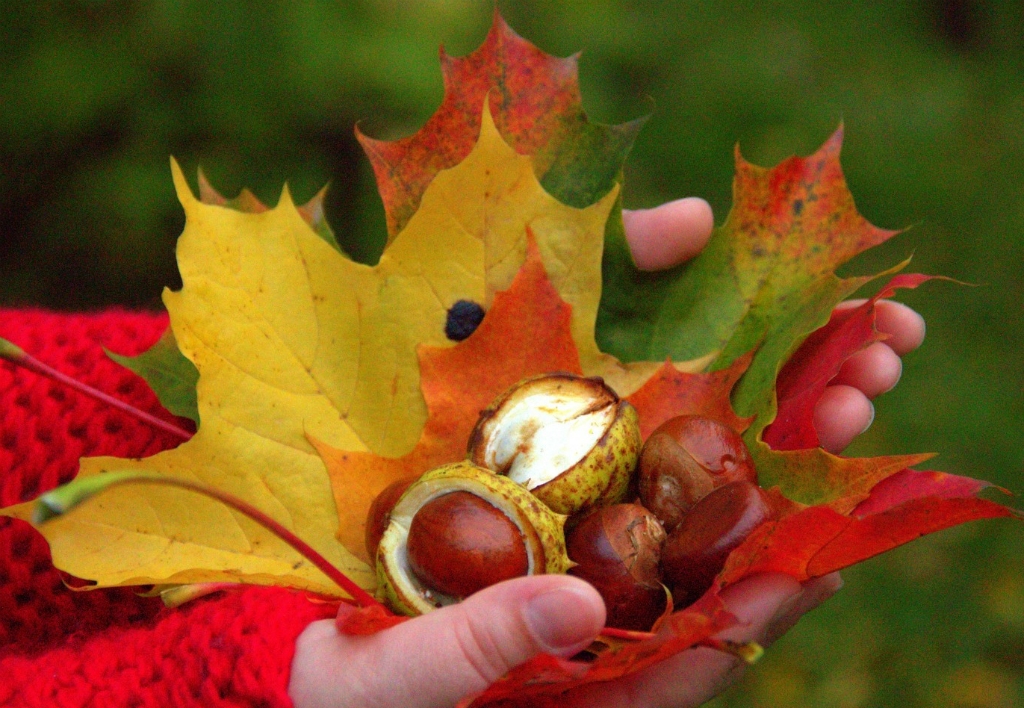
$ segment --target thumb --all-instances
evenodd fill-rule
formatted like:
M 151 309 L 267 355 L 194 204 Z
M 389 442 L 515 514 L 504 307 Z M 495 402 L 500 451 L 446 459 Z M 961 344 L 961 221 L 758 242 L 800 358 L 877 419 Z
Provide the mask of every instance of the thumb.
M 451 706 L 465 696 L 482 690 L 509 670 L 542 652 L 569 657 L 589 645 L 603 627 L 605 612 L 601 598 L 590 585 L 569 575 L 540 575 L 507 581 L 480 591 L 458 604 L 441 609 L 369 637 L 348 637 L 335 634 L 334 641 L 339 643 L 341 655 L 334 653 L 335 671 L 348 676 L 348 687 L 336 686 L 334 690 L 347 692 L 354 702 L 341 702 L 345 705 Z

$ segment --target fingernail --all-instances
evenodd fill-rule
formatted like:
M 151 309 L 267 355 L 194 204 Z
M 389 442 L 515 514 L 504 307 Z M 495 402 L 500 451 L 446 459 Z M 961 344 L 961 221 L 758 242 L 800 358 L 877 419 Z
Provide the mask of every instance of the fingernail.
M 863 428 L 858 435 L 865 433 L 869 429 L 873 423 L 875 416 L 875 410 L 874 405 L 869 402 L 870 415 L 866 425 Z
M 553 651 L 576 647 L 582 643 L 591 641 L 601 629 L 602 619 L 600 611 L 595 605 L 593 592 L 569 587 L 561 587 L 544 592 L 529 600 L 524 610 L 524 620 L 535 639 L 542 645 Z
M 879 393 L 879 395 L 887 393 L 896 387 L 900 380 L 902 375 L 903 366 L 902 359 L 896 356 L 896 362 L 897 372 L 895 378 L 890 385 Z

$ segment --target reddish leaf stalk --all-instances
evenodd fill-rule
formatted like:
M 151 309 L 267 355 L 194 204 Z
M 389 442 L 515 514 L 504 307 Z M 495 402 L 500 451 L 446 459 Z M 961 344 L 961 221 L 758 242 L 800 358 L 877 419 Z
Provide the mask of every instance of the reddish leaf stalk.
M 730 654 L 749 664 L 755 663 L 763 654 L 763 648 L 755 642 L 737 642 L 719 639 L 715 637 L 709 637 L 700 641 L 697 645 Z M 644 641 L 658 637 L 656 633 L 620 629 L 609 627 L 604 627 L 598 636 L 613 639 L 629 641 Z
M 19 347 L 0 338 L 0 357 L 16 365 L 60 383 L 130 415 L 148 424 L 183 440 L 189 440 L 193 434 L 169 422 L 165 421 L 79 381 L 53 368 L 25 352 Z
M 374 597 L 360 587 L 298 536 L 271 517 L 248 503 L 232 495 L 217 489 L 200 484 L 176 478 L 139 476 L 111 482 L 107 488 L 124 484 L 141 483 L 151 483 L 181 488 L 212 498 L 241 513 L 273 533 L 312 563 L 331 580 L 351 596 L 360 607 L 376 606 L 384 607 Z
M 651 632 L 647 632 L 621 629 L 610 627 L 604 627 L 598 636 L 613 639 L 632 641 L 642 641 L 654 638 L 657 635 Z

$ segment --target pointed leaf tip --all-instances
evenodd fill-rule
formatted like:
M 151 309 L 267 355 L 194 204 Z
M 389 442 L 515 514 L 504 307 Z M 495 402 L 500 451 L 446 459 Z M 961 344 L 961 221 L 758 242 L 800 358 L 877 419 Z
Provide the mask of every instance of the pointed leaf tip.
M 202 167 L 197 167 L 197 177 L 199 189 L 200 199 L 203 203 L 221 206 L 225 205 L 228 200 L 215 189 L 209 181 Z
M 536 173 L 547 190 L 563 202 L 581 208 L 597 202 L 617 182 L 623 162 L 636 134 L 631 125 L 609 126 L 590 122 L 583 109 L 578 80 L 577 54 L 566 58 L 552 57 L 515 33 L 496 11 L 492 26 L 481 46 L 469 55 L 451 58 L 442 48 L 440 56 L 445 92 L 441 106 L 416 134 L 391 142 L 367 138 L 357 127 L 356 134 L 372 164 L 384 205 L 390 243 L 417 210 L 424 191 L 439 171 L 455 166 L 471 151 L 479 131 L 480 107 L 484 97 L 492 92 L 493 117 L 502 135 L 518 154 L 532 157 Z
M 196 198 L 179 164 L 175 158 L 171 155 L 170 162 L 173 182 L 178 199 L 182 206 L 187 210 L 189 206 L 197 202 Z
M 281 194 L 275 208 L 283 208 L 281 207 L 295 209 L 295 204 L 287 182 L 283 184 Z

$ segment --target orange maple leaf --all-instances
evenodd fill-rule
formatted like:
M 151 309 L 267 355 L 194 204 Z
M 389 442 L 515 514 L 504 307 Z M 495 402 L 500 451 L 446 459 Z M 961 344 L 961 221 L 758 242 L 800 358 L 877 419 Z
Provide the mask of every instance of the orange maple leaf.
M 373 499 L 390 483 L 466 457 L 467 441 L 481 411 L 508 387 L 529 376 L 555 372 L 582 373 L 578 351 L 571 333 L 571 310 L 547 277 L 535 239 L 528 235 L 527 257 L 508 290 L 497 293 L 490 310 L 471 336 L 452 348 L 418 347 L 422 392 L 430 414 L 416 447 L 403 457 L 389 458 L 367 452 L 339 450 L 312 439 L 328 469 L 339 512 L 339 541 L 353 551 L 363 548 L 366 514 Z M 681 373 L 668 362 L 627 399 L 639 410 L 642 429 L 648 432 L 669 417 L 683 414 L 703 414 L 742 427 L 743 421 L 735 415 L 729 402 L 729 392 L 750 360 L 747 356 L 724 370 L 706 374 Z

